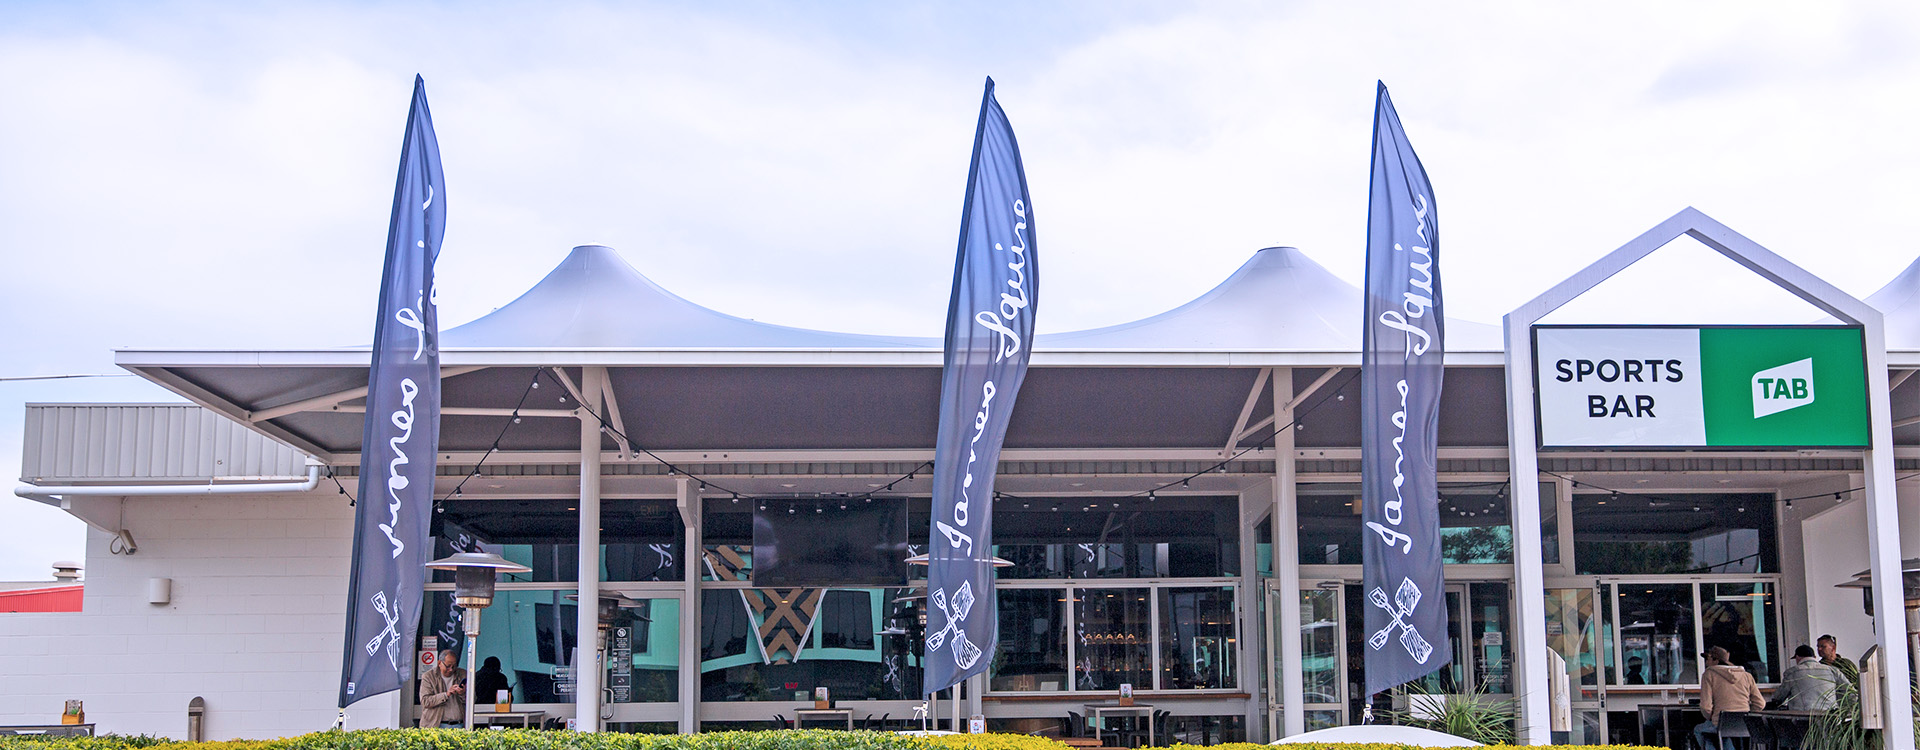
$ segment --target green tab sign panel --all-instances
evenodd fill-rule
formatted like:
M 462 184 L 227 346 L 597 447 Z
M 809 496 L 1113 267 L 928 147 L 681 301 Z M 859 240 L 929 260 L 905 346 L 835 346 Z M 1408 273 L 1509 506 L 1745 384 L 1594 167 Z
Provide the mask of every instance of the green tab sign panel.
M 1541 448 L 1753 448 L 1864 447 L 1870 442 L 1862 329 L 1843 326 L 1755 327 L 1669 327 L 1536 326 L 1533 331 L 1537 428 Z

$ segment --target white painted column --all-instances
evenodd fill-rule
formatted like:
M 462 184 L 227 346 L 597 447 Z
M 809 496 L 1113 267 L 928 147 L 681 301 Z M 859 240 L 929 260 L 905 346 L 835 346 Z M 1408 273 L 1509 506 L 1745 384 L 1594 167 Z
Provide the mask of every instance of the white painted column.
M 680 606 L 678 689 L 680 707 L 679 730 L 683 735 L 699 731 L 698 712 L 700 689 L 700 640 L 699 635 L 701 604 L 699 586 L 703 560 L 702 534 L 703 518 L 702 500 L 688 478 L 682 476 L 678 482 L 678 502 L 685 528 L 682 567 L 684 574 L 684 588 Z
M 594 367 L 584 367 L 581 391 L 589 400 L 579 406 L 581 461 L 579 509 L 577 635 L 578 657 L 574 663 L 575 685 L 576 726 L 580 731 L 593 732 L 599 729 L 601 666 L 597 647 L 600 552 L 601 491 L 601 425 L 596 415 L 601 411 L 604 370 Z
M 1868 536 L 1876 640 L 1882 655 L 1884 716 L 1883 746 L 1888 750 L 1914 750 L 1913 715 L 1910 700 L 1908 646 L 1906 634 L 1905 611 L 1890 402 L 1883 319 L 1876 313 L 1864 323 L 1872 447 L 1865 454 Z
M 1540 535 L 1538 461 L 1535 430 L 1532 347 L 1528 338 L 1530 326 L 1509 315 L 1505 321 L 1508 437 L 1510 456 L 1510 515 L 1513 541 L 1515 610 L 1513 619 L 1515 699 L 1517 704 L 1516 743 L 1543 745 L 1550 741 L 1550 704 L 1544 590 L 1543 556 Z M 1572 535 L 1572 529 L 1561 529 L 1561 535 Z
M 1267 621 L 1263 618 L 1262 597 L 1267 596 L 1258 574 L 1258 518 L 1264 515 L 1269 518 L 1273 503 L 1269 496 L 1256 491 L 1257 487 L 1238 494 L 1236 506 L 1240 522 L 1237 537 L 1239 545 L 1238 562 L 1240 573 L 1235 591 L 1237 642 L 1242 646 L 1236 653 L 1238 659 L 1237 672 L 1241 677 L 1239 687 L 1251 695 L 1243 711 L 1249 738 L 1257 743 L 1279 738 L 1268 735 L 1272 727 L 1268 719 L 1269 707 L 1280 694 L 1276 676 L 1266 667 L 1270 662 Z M 1264 685 L 1267 695 L 1255 687 Z
M 1300 587 L 1295 430 L 1291 428 L 1295 418 L 1292 368 L 1276 367 L 1272 376 L 1276 434 L 1273 445 L 1276 467 L 1273 492 L 1272 533 L 1273 574 L 1279 594 L 1275 647 L 1281 658 L 1280 687 L 1283 703 L 1283 736 L 1291 736 L 1305 732 L 1303 659 L 1300 626 Z

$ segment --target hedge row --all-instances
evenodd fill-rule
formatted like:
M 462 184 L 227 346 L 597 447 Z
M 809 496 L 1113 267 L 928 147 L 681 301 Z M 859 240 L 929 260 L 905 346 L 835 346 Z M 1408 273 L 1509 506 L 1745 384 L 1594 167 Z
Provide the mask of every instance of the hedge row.
M 1218 745 L 1206 746 L 1206 750 L 1420 750 L 1435 750 L 1430 748 L 1423 749 L 1416 746 L 1378 743 L 1298 744 L 1271 746 L 1252 743 L 1225 743 Z M 1584 745 L 1581 750 L 1664 750 L 1661 748 L 1633 745 Z M 1538 746 L 1495 745 L 1485 746 L 1487 750 L 1538 750 Z M 1176 744 L 1168 750 L 1200 750 L 1200 746 Z
M 0 736 L 0 750 L 133 750 L 156 747 L 166 750 L 1070 750 L 1055 739 L 1019 734 L 954 735 L 919 737 L 869 731 L 799 730 L 701 733 L 671 735 L 520 730 L 468 732 L 457 730 L 401 730 L 329 731 L 281 739 L 189 743 L 150 737 L 64 737 Z M 1411 746 L 1376 744 L 1285 745 L 1290 750 L 1422 750 Z M 1207 750 L 1275 750 L 1268 746 L 1249 743 L 1227 743 Z M 1594 750 L 1650 750 L 1654 748 L 1619 746 L 1589 746 Z M 1177 745 L 1171 750 L 1198 750 L 1197 746 Z M 1509 745 L 1489 750 L 1518 750 Z

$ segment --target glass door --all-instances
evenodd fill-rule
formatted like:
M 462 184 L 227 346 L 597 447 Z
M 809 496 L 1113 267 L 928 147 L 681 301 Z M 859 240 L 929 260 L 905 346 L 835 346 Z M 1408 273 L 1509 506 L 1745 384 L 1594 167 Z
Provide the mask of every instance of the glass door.
M 1415 682 L 1418 691 L 1433 694 L 1454 694 L 1471 691 L 1471 684 L 1465 679 L 1467 675 L 1475 674 L 1470 651 L 1466 648 L 1463 637 L 1467 594 L 1467 584 L 1446 584 L 1444 597 L 1447 619 L 1447 652 L 1450 656 L 1450 661 L 1446 666 L 1428 674 Z
M 1269 581 L 1266 605 L 1268 644 L 1279 644 L 1281 638 L 1298 636 L 1301 642 L 1305 729 L 1309 731 L 1345 724 L 1346 706 L 1345 686 L 1347 638 L 1341 581 L 1302 580 L 1300 593 L 1300 619 L 1296 630 L 1279 621 L 1281 589 Z M 1283 670 L 1287 669 L 1276 646 L 1269 649 L 1269 694 L 1268 717 L 1270 737 L 1280 738 L 1284 724 L 1284 705 L 1287 697 L 1281 687 Z
M 1545 624 L 1548 647 L 1564 659 L 1567 667 L 1572 720 L 1569 730 L 1553 732 L 1552 742 L 1564 744 L 1603 744 L 1606 740 L 1606 684 L 1602 677 L 1602 660 L 1611 656 L 1611 649 L 1602 645 L 1600 636 L 1601 608 L 1607 600 L 1599 594 L 1598 584 L 1589 578 L 1561 581 L 1548 581 L 1545 596 Z

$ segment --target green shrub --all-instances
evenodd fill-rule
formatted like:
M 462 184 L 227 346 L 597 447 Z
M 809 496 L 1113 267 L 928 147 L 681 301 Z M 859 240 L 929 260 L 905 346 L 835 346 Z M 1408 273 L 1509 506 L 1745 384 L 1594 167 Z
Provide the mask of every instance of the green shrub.
M 20 736 L 0 737 L 0 750 L 138 750 L 157 746 L 164 750 L 1068 750 L 1067 746 L 1053 739 L 1019 734 L 948 735 L 922 738 L 884 732 L 817 730 L 722 732 L 665 735 L 522 730 L 468 732 L 459 730 L 409 729 L 397 730 L 328 731 L 281 739 L 188 743 L 150 737 L 52 737 Z M 1289 750 L 1421 750 L 1409 746 L 1374 744 L 1288 745 Z M 1210 750 L 1274 750 L 1266 746 L 1247 743 L 1216 745 Z M 1622 746 L 1598 746 L 1591 750 L 1655 750 Z M 1496 746 L 1490 750 L 1520 750 L 1509 746 Z M 1190 750 L 1195 746 L 1175 745 Z
M 1277 746 L 1286 750 L 1424 750 L 1416 746 L 1375 743 L 1309 743 Z M 1219 745 L 1205 746 L 1208 750 L 1275 750 L 1274 747 L 1252 743 L 1227 743 Z M 1600 745 L 1596 746 L 1581 746 L 1583 750 L 1663 750 L 1654 747 L 1618 745 Z M 1535 750 L 1540 746 L 1489 745 L 1485 750 Z M 1168 750 L 1200 750 L 1202 746 L 1177 744 Z

